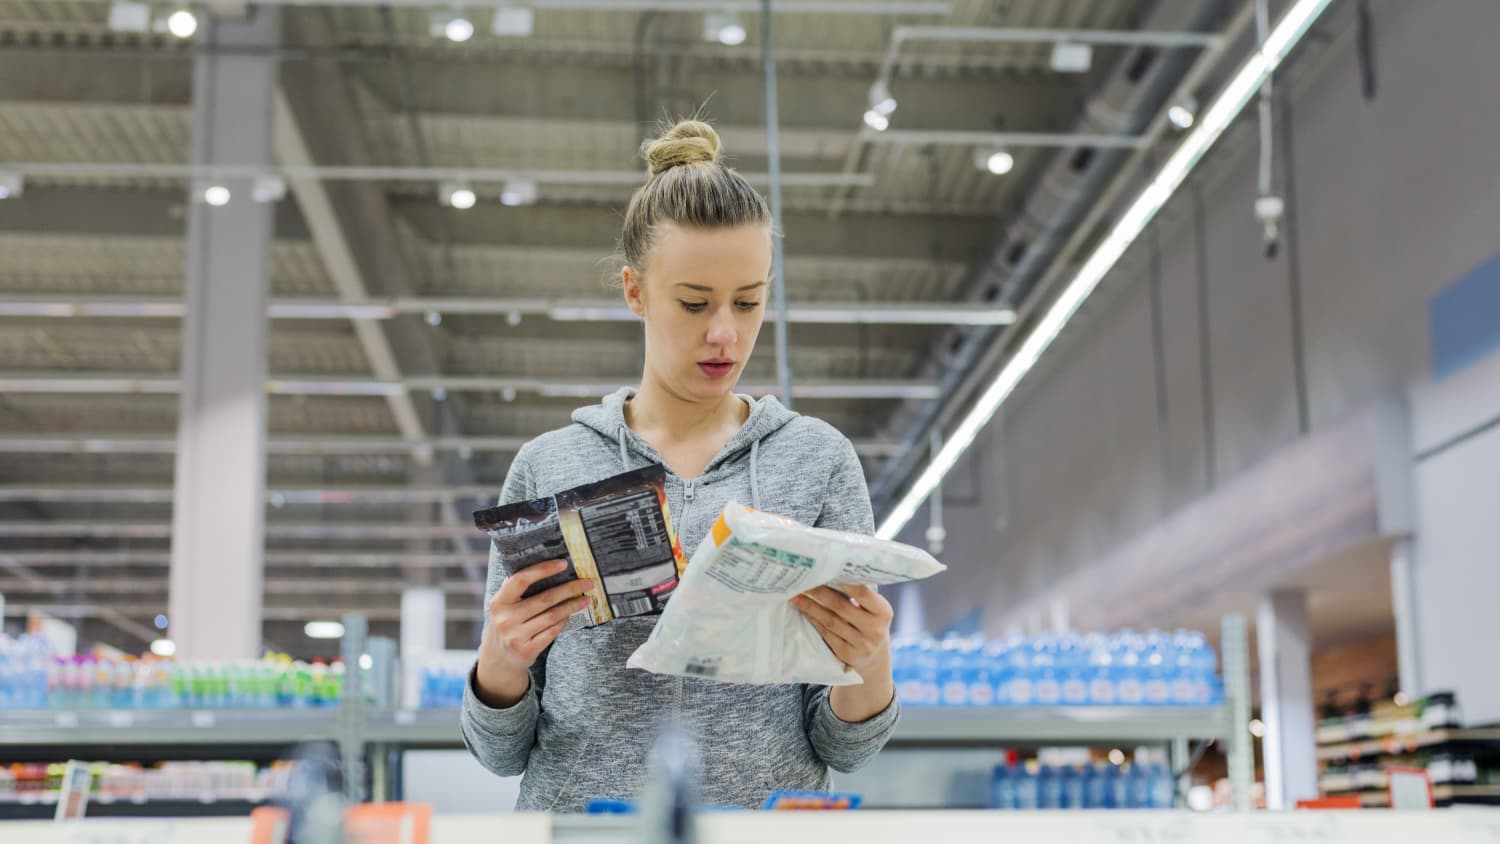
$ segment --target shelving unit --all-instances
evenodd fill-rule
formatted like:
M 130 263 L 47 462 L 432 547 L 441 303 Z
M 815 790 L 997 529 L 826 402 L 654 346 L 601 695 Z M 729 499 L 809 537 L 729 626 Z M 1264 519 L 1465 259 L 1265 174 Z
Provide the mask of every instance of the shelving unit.
M 90 798 L 87 811 L 87 817 L 244 817 L 256 807 L 266 803 L 265 797 L 250 797 L 162 798 L 156 797 L 143 799 L 103 797 L 96 795 Z M 0 795 L 0 821 L 32 819 L 51 819 L 54 815 L 58 796 L 56 792 L 32 795 Z
M 1500 785 L 1434 785 L 1433 790 L 1434 803 L 1440 806 L 1448 806 L 1456 804 L 1477 805 L 1500 805 Z M 1362 808 L 1386 808 L 1390 806 L 1389 793 L 1384 790 L 1373 789 L 1360 791 L 1329 791 L 1330 795 L 1344 795 L 1353 794 L 1359 796 Z
M 18 748 L 41 746 L 104 746 L 134 749 L 155 746 L 289 745 L 304 741 L 336 740 L 337 713 L 333 710 L 292 710 L 176 710 L 0 711 L 0 747 L 7 757 L 15 755 Z
M 1366 757 L 1407 753 L 1420 749 L 1442 745 L 1467 743 L 1480 744 L 1488 743 L 1500 744 L 1500 728 L 1486 728 L 1464 729 L 1455 728 L 1432 730 L 1405 734 L 1393 733 L 1381 738 L 1375 738 L 1359 741 L 1322 745 L 1318 749 L 1318 761 L 1329 761 L 1343 759 L 1357 760 Z
M 1415 706 L 1405 706 L 1380 714 L 1326 723 L 1318 729 L 1319 787 L 1325 796 L 1356 796 L 1364 807 L 1389 807 L 1388 767 L 1426 767 L 1440 780 L 1432 785 L 1433 802 L 1439 806 L 1500 804 L 1500 785 L 1484 783 L 1493 776 L 1493 760 L 1487 776 L 1482 759 L 1500 757 L 1500 727 L 1467 728 L 1447 727 L 1431 728 L 1424 725 Z M 1461 762 L 1478 767 L 1480 783 L 1454 783 L 1447 780 L 1470 778 L 1453 772 Z M 1438 763 L 1445 756 L 1449 759 L 1444 763 Z
M 354 770 L 369 765 L 369 793 L 377 798 L 390 794 L 390 756 L 411 748 L 462 748 L 457 710 L 367 710 L 354 672 L 347 683 L 344 703 L 336 709 L 280 710 L 0 712 L 0 761 L 163 759 L 185 758 L 274 759 L 289 747 L 308 740 L 337 743 L 351 776 L 345 777 L 350 788 L 363 792 L 364 772 Z M 1225 743 L 1237 808 L 1248 808 L 1252 772 L 1248 729 L 1248 665 L 1243 620 L 1225 618 L 1223 642 L 1226 702 L 1217 707 L 1125 707 L 983 708 L 907 707 L 891 747 L 1053 746 L 1057 745 L 1166 746 L 1180 766 L 1189 741 L 1214 739 Z M 364 647 L 361 621 L 346 615 L 344 650 L 355 664 Z

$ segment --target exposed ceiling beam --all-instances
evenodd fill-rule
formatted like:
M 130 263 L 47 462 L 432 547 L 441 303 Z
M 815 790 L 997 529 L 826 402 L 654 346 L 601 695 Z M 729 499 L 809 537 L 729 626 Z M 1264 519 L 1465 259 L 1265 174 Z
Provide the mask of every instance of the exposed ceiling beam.
M 34 600 L 26 602 L 6 602 L 5 611 L 6 617 L 23 617 L 34 611 L 65 619 L 107 618 L 113 615 L 130 620 L 137 618 L 148 619 L 161 612 L 164 608 L 158 603 L 100 605 L 63 599 L 53 602 Z M 302 621 L 318 619 L 336 619 L 345 612 L 359 612 L 371 621 L 400 621 L 400 606 L 329 606 L 292 605 L 288 606 L 263 606 L 262 621 Z M 471 621 L 483 616 L 479 600 L 471 607 L 450 605 L 444 616 L 448 621 Z M 137 627 L 143 631 L 151 629 L 137 623 Z M 158 638 L 159 634 L 153 631 L 150 639 Z
M 267 550 L 263 556 L 267 567 L 288 566 L 303 568 L 362 568 L 459 567 L 474 563 L 477 554 L 452 552 L 393 552 L 285 550 Z M 90 566 L 103 567 L 169 567 L 171 554 L 166 550 L 158 551 L 141 550 L 119 551 L 71 550 L 0 550 L 0 561 L 34 568 Z
M 531 438 L 519 436 L 480 437 L 436 437 L 416 442 L 390 437 L 327 436 L 290 438 L 274 437 L 267 440 L 267 452 L 274 455 L 410 454 L 424 450 L 465 453 L 514 453 Z M 172 454 L 176 451 L 175 437 L 131 434 L 48 435 L 44 434 L 0 434 L 0 453 L 137 454 Z M 888 457 L 900 451 L 899 443 L 864 439 L 852 440 L 856 452 L 867 457 Z
M 388 320 L 401 315 L 445 314 L 539 316 L 562 322 L 635 322 L 640 319 L 620 301 L 600 299 L 508 299 L 504 298 L 402 297 L 331 300 L 307 299 L 279 299 L 271 302 L 267 314 L 274 319 L 327 319 Z M 790 322 L 816 324 L 983 325 L 1006 325 L 1014 321 L 1014 310 L 977 304 L 950 305 L 926 302 L 834 302 L 812 301 L 788 305 L 788 318 Z M 0 316 L 63 318 L 82 317 L 119 318 L 180 318 L 186 309 L 179 297 L 81 296 L 61 298 L 55 296 L 17 295 L 0 298 Z M 766 320 L 775 319 L 775 309 L 767 309 Z
M 340 222 L 329 193 L 316 176 L 289 177 L 290 185 L 329 275 L 343 300 L 350 301 L 362 300 L 369 295 L 369 289 L 354 255 L 354 248 Z M 273 148 L 277 159 L 285 165 L 304 168 L 313 164 L 313 158 L 307 140 L 282 88 L 278 84 L 273 100 L 272 130 Z M 353 319 L 353 328 L 376 377 L 383 379 L 400 379 L 401 373 L 390 341 L 377 321 Z M 425 439 L 427 435 L 410 393 L 406 389 L 384 393 L 398 428 L 404 438 L 413 441 Z M 418 454 L 418 461 L 431 462 L 430 454 Z
M 12 584 L 21 586 L 23 591 L 35 592 L 76 599 L 74 586 L 70 583 L 61 583 L 58 579 L 47 577 L 0 553 L 0 568 L 10 573 Z M 158 637 L 156 631 L 134 620 L 130 616 L 107 604 L 91 604 L 92 616 L 107 622 L 127 634 L 138 638 L 143 642 L 149 642 Z
M 96 597 L 100 595 L 149 595 L 166 597 L 168 585 L 165 576 L 158 577 L 104 578 L 93 577 L 81 578 L 59 577 L 40 583 L 18 578 L 0 579 L 0 592 L 23 602 L 31 597 L 68 594 L 74 599 Z M 399 578 L 344 577 L 281 577 L 265 579 L 264 594 L 268 596 L 381 595 L 398 595 L 410 585 Z M 484 581 L 447 580 L 434 584 L 446 592 L 478 596 L 484 593 Z
M 926 261 L 932 272 L 947 272 L 970 256 L 971 244 L 981 243 L 994 232 L 992 218 L 946 212 L 860 214 L 832 223 L 822 211 L 788 211 L 785 217 L 789 294 L 797 295 L 800 280 L 812 273 L 822 280 L 831 274 L 856 281 L 865 272 L 880 273 L 887 266 L 907 273 Z M 544 259 L 588 256 L 583 266 L 597 269 L 586 282 L 597 292 L 604 273 L 600 261 L 610 256 L 621 232 L 618 207 L 536 205 L 518 208 L 482 204 L 462 213 L 441 207 L 430 198 L 406 199 L 398 197 L 390 201 L 398 216 L 429 247 L 440 242 L 439 220 L 447 221 L 456 256 L 518 256 Z M 183 190 L 177 188 L 124 190 L 82 186 L 28 190 L 20 199 L 0 201 L 0 228 L 8 257 L 10 238 L 57 235 L 114 238 L 150 237 L 166 242 L 182 239 Z M 277 209 L 277 239 L 308 239 L 307 231 L 296 203 L 282 202 Z M 853 271 L 840 271 L 834 263 L 846 259 Z M 334 188 L 360 186 L 366 183 L 331 183 Z M 447 283 L 466 280 L 438 278 L 434 282 Z
M 273 376 L 267 383 L 267 391 L 274 395 L 400 396 L 415 391 L 446 390 L 450 392 L 501 392 L 510 390 L 550 397 L 599 397 L 620 388 L 618 382 L 552 378 L 480 376 L 409 376 L 402 378 L 380 378 Z M 0 393 L 175 394 L 180 390 L 180 379 L 172 375 L 58 372 L 54 373 L 0 373 Z M 793 395 L 801 399 L 930 399 L 938 397 L 937 385 L 933 381 L 904 379 L 847 379 L 843 380 L 804 380 L 793 386 Z M 770 395 L 777 392 L 777 385 L 770 382 L 740 382 L 736 388 L 753 395 Z M 413 431 L 412 441 L 425 439 L 425 434 Z
M 275 521 L 266 523 L 265 534 L 268 539 L 295 539 L 319 541 L 433 539 L 478 539 L 484 536 L 473 526 L 414 523 L 288 523 Z M 52 521 L 40 522 L 0 522 L 0 538 L 76 537 L 145 539 L 171 537 L 171 524 L 166 522 L 115 522 L 90 520 L 83 522 Z
M 477 186 L 497 186 L 511 180 L 529 180 L 540 185 L 635 186 L 645 183 L 645 171 L 621 170 L 543 170 L 422 166 L 358 166 L 285 163 L 274 166 L 133 162 L 82 161 L 78 162 L 18 162 L 6 164 L 6 169 L 28 178 L 79 179 L 125 178 L 132 179 L 168 179 L 199 182 L 221 179 L 253 179 L 260 176 L 278 175 L 291 182 L 302 180 L 372 182 L 465 182 Z M 782 184 L 787 187 L 868 187 L 876 184 L 873 175 L 813 172 L 782 173 Z M 751 183 L 768 184 L 769 174 L 749 172 L 743 174 Z M 278 144 L 278 156 L 284 162 L 297 160 L 284 156 Z M 1037 145 L 1060 145 L 1055 142 Z M 1048 135 L 1049 140 L 1060 136 Z
M 497 490 L 490 486 L 447 486 L 439 488 L 428 487 L 360 485 L 332 487 L 274 487 L 267 490 L 267 503 L 274 507 L 305 505 L 395 504 L 470 500 L 485 501 L 494 499 Z M 63 485 L 0 484 L 0 501 L 15 502 L 131 504 L 170 504 L 173 500 L 173 487 L 169 485 L 121 485 L 98 484 Z
M 1046 133 L 934 130 L 897 130 L 876 131 L 867 127 L 860 131 L 859 139 L 865 143 L 898 144 L 913 146 L 970 146 L 978 148 L 1008 148 L 1043 147 L 1076 148 L 1081 147 L 1138 149 L 1148 144 L 1150 140 L 1143 136 L 1098 134 L 1092 133 Z
M 538 10 L 581 10 L 619 12 L 651 11 L 685 13 L 728 11 L 746 13 L 758 12 L 761 7 L 760 0 L 525 0 L 523 6 Z M 944 0 L 776 0 L 775 14 L 845 14 L 856 15 L 941 16 L 949 13 L 952 4 Z M 382 5 L 404 8 L 432 8 L 451 10 L 457 5 L 451 0 L 255 0 L 262 5 L 313 7 L 374 7 Z

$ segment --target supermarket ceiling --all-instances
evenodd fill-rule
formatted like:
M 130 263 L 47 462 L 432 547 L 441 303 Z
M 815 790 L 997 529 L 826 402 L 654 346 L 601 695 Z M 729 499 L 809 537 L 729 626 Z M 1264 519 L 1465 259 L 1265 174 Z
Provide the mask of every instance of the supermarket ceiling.
M 484 553 L 463 515 L 494 496 L 519 441 L 565 423 L 578 395 L 640 378 L 640 327 L 592 306 L 614 295 L 605 285 L 639 143 L 660 118 L 707 108 L 736 167 L 752 175 L 767 171 L 758 15 L 723 21 L 703 3 L 537 0 L 527 26 L 495 35 L 495 3 L 468 3 L 474 36 L 454 44 L 434 17 L 454 4 L 403 0 L 387 7 L 346 1 L 283 4 L 277 119 L 304 141 L 316 165 L 373 168 L 363 181 L 324 183 L 328 207 L 351 244 L 388 243 L 399 265 L 364 268 L 368 298 L 416 300 L 378 323 L 417 415 L 403 421 L 390 396 L 357 394 L 380 374 L 347 309 L 308 315 L 297 304 L 345 300 L 302 197 L 294 190 L 276 206 L 269 364 L 273 379 L 316 382 L 321 389 L 271 391 L 266 637 L 289 637 L 302 620 L 343 607 L 369 609 L 379 631 L 395 618 L 400 584 L 422 577 L 447 586 L 454 625 L 473 625 Z M 1032 288 L 1010 273 L 1047 231 L 1035 211 L 1077 195 L 1112 145 L 1131 152 L 1136 124 L 1157 121 L 1171 103 L 1127 89 L 1151 81 L 1171 93 L 1208 49 L 1195 45 L 1113 43 L 1198 30 L 1218 34 L 1243 8 L 1230 0 L 950 0 L 924 3 L 845 0 L 839 14 L 790 11 L 776 19 L 789 302 L 824 315 L 790 326 L 799 410 L 825 418 L 857 442 L 872 480 L 911 436 L 913 415 L 935 400 L 940 373 L 961 340 L 976 317 L 1025 306 Z M 172 169 L 191 159 L 195 40 L 110 26 L 116 5 L 102 0 L 0 0 L 0 175 L 24 170 L 24 192 L 0 202 L 0 589 L 12 603 L 93 619 L 102 601 L 142 624 L 165 606 L 179 339 L 189 177 Z M 460 211 L 439 202 L 443 170 L 475 172 L 476 207 Z M 883 133 L 862 119 L 889 54 L 888 90 L 900 104 Z M 940 40 L 912 27 L 976 28 L 1011 34 L 987 39 Z M 774 383 L 770 332 L 745 379 Z M 1009 133 L 1010 172 L 987 172 L 997 133 Z M 1070 67 L 1055 48 L 1070 32 L 1092 55 Z M 552 174 L 531 185 L 484 171 Z M 721 44 L 723 26 L 743 26 L 743 44 Z M 880 312 L 868 325 L 837 322 L 859 312 Z M 172 4 L 150 3 L 160 19 Z

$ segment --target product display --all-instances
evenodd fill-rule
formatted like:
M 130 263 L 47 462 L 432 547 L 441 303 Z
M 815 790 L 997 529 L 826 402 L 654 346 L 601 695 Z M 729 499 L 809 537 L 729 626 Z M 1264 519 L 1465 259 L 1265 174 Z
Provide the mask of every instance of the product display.
M 860 683 L 859 675 L 844 666 L 805 617 L 788 603 L 790 598 L 821 585 L 882 585 L 929 577 L 946 569 L 929 554 L 914 547 L 855 534 L 807 527 L 780 516 L 755 511 L 731 501 L 694 554 L 676 596 L 646 642 L 628 659 L 627 666 L 660 673 L 757 684 L 802 682 L 835 685 Z
M 1067 633 L 1061 636 L 1012 637 L 988 642 L 981 637 L 949 637 L 939 642 L 930 637 L 896 642 L 893 653 L 895 682 L 903 704 L 957 706 L 1200 706 L 1222 702 L 1222 682 L 1216 675 L 1216 656 L 1203 633 L 1180 630 L 1171 634 L 1154 630 L 1140 635 L 1127 630 L 1112 635 Z
M 29 636 L 14 638 L 0 636 L 0 709 L 223 709 L 333 707 L 341 700 L 345 667 L 338 659 L 329 665 L 319 660 L 308 663 L 273 653 L 259 660 L 213 661 L 180 661 L 150 657 L 80 655 L 66 658 L 50 656 L 43 640 Z
M 135 764 L 92 763 L 89 768 L 92 779 L 91 791 L 94 799 L 104 801 L 195 800 L 235 800 L 262 801 L 285 790 L 291 774 L 291 764 L 279 762 L 262 769 L 250 762 L 226 761 L 177 761 L 150 767 Z M 65 763 L 17 763 L 0 769 L 0 802 L 48 802 L 57 798 L 62 786 L 62 778 L 67 767 Z
M 1326 797 L 1356 795 L 1368 807 L 1388 804 L 1391 769 L 1426 771 L 1438 805 L 1493 802 L 1500 798 L 1500 729 L 1459 727 L 1461 713 L 1456 695 L 1446 691 L 1435 692 L 1425 698 L 1398 703 L 1388 697 L 1376 698 L 1372 690 L 1362 686 L 1359 695 L 1340 706 L 1331 699 L 1324 707 L 1324 716 L 1317 730 L 1320 790 Z
M 665 468 L 658 464 L 565 491 L 550 497 L 484 509 L 473 514 L 475 525 L 489 534 L 502 565 L 512 575 L 539 563 L 562 559 L 569 561 L 567 570 L 532 585 L 524 595 L 528 597 L 582 577 L 595 581 L 586 618 L 593 624 L 661 611 L 677 587 L 685 559 L 672 526 L 664 488 Z
M 993 809 L 1168 809 L 1173 807 L 1175 788 L 1172 776 L 1164 764 L 1117 766 L 1105 763 L 1069 766 L 1050 766 L 1031 761 L 1023 765 L 1004 764 L 995 767 L 992 774 L 989 807 Z
M 465 686 L 467 682 L 467 671 L 441 666 L 424 667 L 421 674 L 421 686 L 419 704 L 420 708 L 456 708 L 461 706 Z

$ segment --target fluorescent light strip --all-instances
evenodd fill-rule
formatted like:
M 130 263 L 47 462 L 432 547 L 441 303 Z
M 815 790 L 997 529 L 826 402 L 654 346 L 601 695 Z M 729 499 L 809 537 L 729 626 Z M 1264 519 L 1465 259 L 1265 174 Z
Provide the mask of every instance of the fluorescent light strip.
M 1188 174 L 1248 103 L 1274 69 L 1296 45 L 1332 0 L 1298 0 L 1279 21 L 1265 41 L 1266 52 L 1251 54 L 1196 125 L 1135 200 L 1028 335 L 883 522 L 875 535 L 882 539 L 894 539 L 954 465 L 1114 265 L 1180 186 Z

